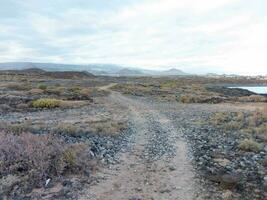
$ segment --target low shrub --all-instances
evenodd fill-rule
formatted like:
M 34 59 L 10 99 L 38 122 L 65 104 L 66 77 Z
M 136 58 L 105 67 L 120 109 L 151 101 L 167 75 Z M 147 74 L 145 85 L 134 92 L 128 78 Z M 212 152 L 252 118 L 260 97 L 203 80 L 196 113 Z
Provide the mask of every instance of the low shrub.
M 62 87 L 51 87 L 48 89 L 46 89 L 46 93 L 52 95 L 56 95 L 60 96 L 63 95 L 66 90 L 66 88 Z
M 244 140 L 240 142 L 238 146 L 241 150 L 248 151 L 258 152 L 262 149 L 263 145 L 251 139 L 244 139 Z
M 32 102 L 32 106 L 36 108 L 52 108 L 59 107 L 61 102 L 61 100 L 53 99 L 46 98 L 42 99 L 39 99 Z
M 77 86 L 69 88 L 70 93 L 71 92 L 78 93 L 83 89 L 80 87 Z
M 227 131 L 233 131 L 238 130 L 242 128 L 242 122 L 234 121 L 230 121 L 232 122 L 228 122 L 228 123 L 224 125 L 224 129 Z
M 194 103 L 195 99 L 192 95 L 184 95 L 180 96 L 179 102 L 180 101 L 182 103 Z
M 63 135 L 67 135 L 75 137 L 80 135 L 79 134 L 81 133 L 81 130 L 77 127 L 72 124 L 68 123 L 62 123 L 60 124 L 54 128 L 54 133 Z
M 182 103 L 208 103 L 213 104 L 220 103 L 226 100 L 225 98 L 218 96 L 215 95 L 210 93 L 204 93 L 200 94 L 188 94 L 182 95 L 180 96 L 179 101 Z
M 256 133 L 261 134 L 267 135 L 267 124 L 264 124 L 256 128 Z
M 3 132 L 0 132 L 0 178 L 12 175 L 20 176 L 24 177 L 24 182 L 34 187 L 39 186 L 43 186 L 45 182 L 48 178 L 56 178 L 67 173 L 75 172 L 75 174 L 80 173 L 87 173 L 90 168 L 89 151 L 88 147 L 85 143 L 72 144 L 68 144 L 54 136 L 50 135 L 36 135 L 29 133 L 24 133 L 17 135 L 7 134 Z
M 181 103 L 202 103 L 203 101 L 203 97 L 198 95 L 192 95 L 189 94 L 185 95 L 181 95 L 179 100 L 180 100 Z
M 30 127 L 29 123 L 24 122 L 20 123 L 14 123 L 0 122 L 0 130 L 4 130 L 5 132 L 18 135 L 29 130 L 29 125 Z
M 16 90 L 21 91 L 28 90 L 32 87 L 30 85 L 23 83 L 25 84 L 17 83 L 9 83 L 4 86 L 4 87 L 11 90 Z
M 126 122 L 118 121 L 113 121 L 107 120 L 109 121 L 103 121 L 89 122 L 89 131 L 90 131 L 94 133 L 108 135 L 115 135 L 119 133 L 124 129 L 126 128 Z
M 256 111 L 252 113 L 249 117 L 248 121 L 248 125 L 254 127 L 261 125 L 263 123 L 267 122 L 267 120 L 266 113 L 261 112 L 263 111 L 257 110 Z
M 40 95 L 44 93 L 44 90 L 35 88 L 36 89 L 33 89 L 29 90 L 29 94 L 34 95 Z
M 267 98 L 266 100 L 266 97 L 259 95 L 252 95 L 250 96 L 246 96 L 240 97 L 239 96 L 238 101 L 243 102 L 266 102 Z
M 47 86 L 43 84 L 39 84 L 38 87 L 38 89 L 45 90 L 47 89 Z
M 216 113 L 212 116 L 210 121 L 215 125 L 220 125 L 224 123 L 229 122 L 229 113 L 223 112 L 218 112 Z

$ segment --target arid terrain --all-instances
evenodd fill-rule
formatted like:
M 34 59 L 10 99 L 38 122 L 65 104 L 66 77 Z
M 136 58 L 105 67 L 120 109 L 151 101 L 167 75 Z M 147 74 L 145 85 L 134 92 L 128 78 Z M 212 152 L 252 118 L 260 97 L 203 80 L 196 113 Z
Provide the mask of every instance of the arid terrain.
M 267 100 L 265 96 L 255 94 L 247 90 L 227 88 L 228 86 L 245 85 L 266 85 L 267 81 L 263 80 L 238 78 L 212 78 L 196 76 L 150 77 L 116 77 L 94 76 L 90 73 L 80 72 L 47 72 L 36 69 L 17 71 L 0 71 L 0 199 L 53 199 L 106 200 L 146 200 L 237 199 L 267 199 Z

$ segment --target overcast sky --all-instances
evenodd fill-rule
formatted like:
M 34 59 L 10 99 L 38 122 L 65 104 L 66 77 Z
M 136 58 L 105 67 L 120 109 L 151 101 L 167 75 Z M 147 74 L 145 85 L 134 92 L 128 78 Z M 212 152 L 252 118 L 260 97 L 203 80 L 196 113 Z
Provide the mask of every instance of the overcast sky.
M 0 62 L 19 61 L 47 62 L 85 64 L 92 63 L 111 63 L 155 69 L 174 67 L 190 72 L 219 72 L 246 74 L 267 74 L 267 0 L 74 0 L 0 0 Z

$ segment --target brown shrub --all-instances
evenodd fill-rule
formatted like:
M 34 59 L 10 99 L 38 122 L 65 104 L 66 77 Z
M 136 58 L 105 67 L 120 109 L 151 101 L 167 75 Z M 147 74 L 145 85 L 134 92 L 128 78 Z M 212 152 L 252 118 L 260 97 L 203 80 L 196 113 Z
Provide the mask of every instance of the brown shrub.
M 37 186 L 41 186 L 47 178 L 54 178 L 64 174 L 64 173 L 68 173 L 78 169 L 80 169 L 74 173 L 84 173 L 90 165 L 88 153 L 88 147 L 84 144 L 79 144 L 69 145 L 55 137 L 50 135 L 36 135 L 28 133 L 21 133 L 19 136 L 0 132 L 0 172 L 1 176 L 16 175 L 24 176 L 27 180 L 27 184 Z
M 243 102 L 266 102 L 266 97 L 259 95 L 252 95 L 250 96 L 246 96 L 240 97 L 239 96 L 238 101 Z
M 12 123 L 5 122 L 1 121 L 0 124 L 0 130 L 4 130 L 7 133 L 15 134 L 18 135 L 29 130 L 30 124 L 30 122 Z
M 60 124 L 54 128 L 54 133 L 64 135 L 74 136 L 73 137 L 79 136 L 79 135 L 81 131 L 79 128 L 80 127 L 77 127 L 70 123 L 62 123 Z
M 256 128 L 256 132 L 259 134 L 263 134 L 267 136 L 267 124 L 264 124 Z
M 212 93 L 202 92 L 204 93 L 190 94 L 181 95 L 179 101 L 182 103 L 210 103 L 212 104 L 216 103 L 220 103 L 226 100 L 227 99 L 216 95 Z
M 241 141 L 238 147 L 242 150 L 247 151 L 259 152 L 262 149 L 263 145 L 251 139 L 244 139 L 246 140 Z
M 220 125 L 229 121 L 229 113 L 223 112 L 218 112 L 216 113 L 212 116 L 210 121 L 215 125 Z
M 46 93 L 48 94 L 57 95 L 59 96 L 64 94 L 63 93 L 67 90 L 65 87 L 56 87 L 56 86 L 51 88 L 46 89 Z
M 124 129 L 126 128 L 126 122 L 120 121 L 106 120 L 108 121 L 101 121 L 89 122 L 89 130 L 94 133 L 108 135 L 115 135 L 119 133 Z
M 35 89 L 31 89 L 29 92 L 29 94 L 34 95 L 40 95 L 44 93 L 44 90 L 36 88 Z
M 227 131 L 233 131 L 238 130 L 242 128 L 242 122 L 232 121 L 230 122 L 228 122 L 228 123 L 224 125 L 224 129 Z
M 77 100 L 75 101 L 76 100 L 63 101 L 64 100 L 60 101 L 60 105 L 58 105 L 62 108 L 74 108 L 81 107 L 87 105 L 88 105 L 88 101 L 80 101 L 82 100 L 78 101 Z
M 9 83 L 4 86 L 4 87 L 11 90 L 20 90 L 18 91 L 23 90 L 21 91 L 25 90 L 29 90 L 31 87 L 30 85 L 23 83 L 25 84 L 17 83 Z
M 255 127 L 260 125 L 265 122 L 267 122 L 266 114 L 259 110 L 256 110 L 256 111 L 252 113 L 253 114 L 249 117 L 248 121 L 248 125 L 253 127 L 253 126 Z

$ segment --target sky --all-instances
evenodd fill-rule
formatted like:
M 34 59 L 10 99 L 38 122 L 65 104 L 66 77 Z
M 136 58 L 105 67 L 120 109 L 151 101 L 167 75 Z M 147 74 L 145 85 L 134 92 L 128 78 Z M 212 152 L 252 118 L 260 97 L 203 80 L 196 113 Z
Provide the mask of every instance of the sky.
M 0 0 L 0 62 L 12 62 L 16 61 L 31 62 L 45 62 L 78 64 L 101 63 L 109 63 L 148 69 L 166 69 L 174 67 L 188 72 L 199 73 L 233 73 L 247 75 L 267 74 L 267 0 L 261 0 L 74 0 Z

